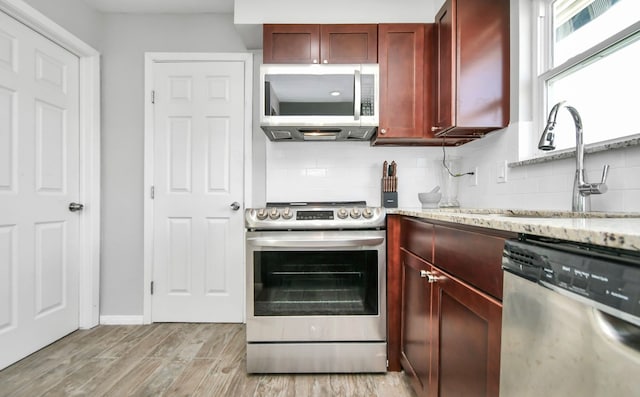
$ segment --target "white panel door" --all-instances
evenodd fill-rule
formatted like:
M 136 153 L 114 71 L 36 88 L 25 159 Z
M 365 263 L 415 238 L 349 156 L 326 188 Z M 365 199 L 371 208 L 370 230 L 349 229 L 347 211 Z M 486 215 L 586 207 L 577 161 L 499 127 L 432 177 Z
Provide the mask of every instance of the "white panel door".
M 239 61 L 218 61 L 214 62 L 187 62 L 157 63 L 153 66 L 155 99 L 154 112 L 154 225 L 152 322 L 242 322 L 244 315 L 243 215 L 241 210 L 231 208 L 233 203 L 243 203 L 243 196 L 244 76 L 244 63 Z
M 4 14 L 0 13 L 0 369 L 47 345 L 78 328 L 78 302 L 79 214 L 68 211 L 69 203 L 79 199 L 79 61 L 77 57 Z

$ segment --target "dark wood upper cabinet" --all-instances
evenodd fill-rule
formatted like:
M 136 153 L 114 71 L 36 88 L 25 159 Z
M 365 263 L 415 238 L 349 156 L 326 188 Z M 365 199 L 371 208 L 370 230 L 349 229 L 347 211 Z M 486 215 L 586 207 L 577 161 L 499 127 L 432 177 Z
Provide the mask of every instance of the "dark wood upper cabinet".
M 434 105 L 437 101 L 434 91 L 436 67 L 434 63 L 436 56 L 434 43 L 435 37 L 435 24 L 380 24 L 378 34 L 378 56 L 380 67 L 380 124 L 373 145 L 455 146 L 468 142 L 471 138 L 465 137 L 437 138 L 431 128 L 434 123 Z
M 263 27 L 263 63 L 302 63 L 306 64 L 319 62 L 320 41 L 320 32 L 319 25 L 301 24 L 265 24 Z
M 349 25 L 320 25 L 320 58 L 322 63 L 337 64 L 378 63 L 378 28 L 376 24 Z
M 406 24 L 380 24 L 378 28 L 378 55 L 380 67 L 380 116 L 377 143 L 390 139 L 405 138 L 422 138 L 424 133 L 424 78 L 425 24 Z
M 299 63 L 303 64 L 334 63 L 377 63 L 377 24 L 336 25 L 296 24 L 265 24 L 263 28 L 263 63 Z
M 506 127 L 509 122 L 509 81 L 510 77 L 509 58 L 510 54 L 509 27 L 509 0 L 494 0 L 485 2 L 474 0 L 447 0 L 435 17 L 435 45 L 437 61 L 436 66 L 435 94 L 436 98 L 433 130 L 437 136 L 458 137 L 479 137 L 490 131 Z

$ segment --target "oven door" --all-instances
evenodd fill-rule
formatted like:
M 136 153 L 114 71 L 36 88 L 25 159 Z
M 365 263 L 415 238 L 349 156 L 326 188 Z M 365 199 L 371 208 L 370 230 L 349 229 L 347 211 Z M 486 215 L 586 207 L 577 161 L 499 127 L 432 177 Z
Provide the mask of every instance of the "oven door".
M 386 341 L 386 268 L 385 231 L 325 231 L 247 232 L 247 342 L 373 341 Z

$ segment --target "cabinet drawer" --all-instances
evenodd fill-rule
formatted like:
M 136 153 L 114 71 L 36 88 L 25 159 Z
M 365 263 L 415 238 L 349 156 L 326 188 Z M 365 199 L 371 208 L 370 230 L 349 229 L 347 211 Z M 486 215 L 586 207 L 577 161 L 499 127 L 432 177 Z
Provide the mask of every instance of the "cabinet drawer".
M 410 218 L 403 218 L 402 221 L 401 228 L 402 232 L 401 247 L 414 254 L 431 263 L 433 263 L 433 243 L 434 225 Z
M 436 225 L 434 239 L 434 264 L 483 291 L 501 300 L 502 296 L 502 271 L 501 267 L 502 255 L 505 237 L 486 234 Z

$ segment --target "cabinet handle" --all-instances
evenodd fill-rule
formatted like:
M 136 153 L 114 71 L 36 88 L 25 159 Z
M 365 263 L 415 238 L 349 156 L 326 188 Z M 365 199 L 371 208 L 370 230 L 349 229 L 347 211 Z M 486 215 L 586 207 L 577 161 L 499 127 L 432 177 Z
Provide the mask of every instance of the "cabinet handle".
M 328 60 L 324 59 L 326 60 L 323 60 L 324 65 L 325 64 L 328 64 L 329 63 Z
M 313 61 L 313 64 L 317 64 L 318 62 L 318 60 L 317 59 L 313 59 L 312 63 Z
M 425 270 L 421 270 L 420 273 L 420 277 L 423 278 L 427 278 L 429 283 L 434 283 L 438 281 L 439 279 L 440 278 L 434 275 L 434 274 L 430 272 Z
M 434 132 L 438 131 L 442 129 L 442 127 L 431 127 L 431 131 Z
M 384 128 L 383 127 L 380 131 L 380 132 L 382 135 L 386 134 L 387 130 Z

